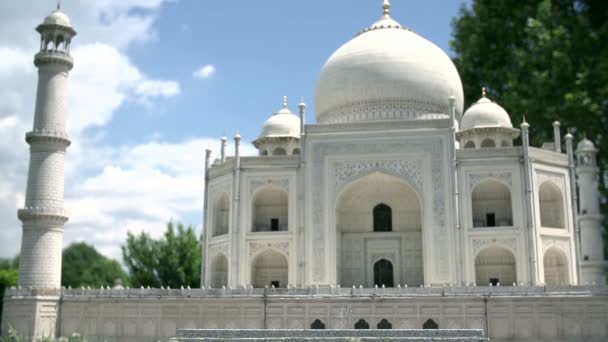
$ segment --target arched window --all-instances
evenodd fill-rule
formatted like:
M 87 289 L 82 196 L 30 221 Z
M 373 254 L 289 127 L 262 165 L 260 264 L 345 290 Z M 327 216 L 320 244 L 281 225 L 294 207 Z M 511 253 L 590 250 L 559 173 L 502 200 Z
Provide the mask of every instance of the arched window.
M 264 149 L 260 151 L 260 155 L 263 156 L 268 156 L 268 151 L 265 149 Z
M 229 220 L 230 206 L 229 196 L 227 193 L 223 193 L 216 201 L 214 204 L 213 213 L 214 214 L 212 219 L 213 225 L 213 232 L 212 237 L 224 235 L 228 233 L 229 229 Z
M 256 288 L 272 287 L 279 288 L 286 288 L 288 283 L 288 262 L 284 255 L 281 254 L 272 250 L 267 250 L 259 255 L 253 260 L 252 265 L 251 283 Z
M 385 259 L 381 259 L 374 264 L 374 279 L 375 285 L 389 287 L 394 287 L 394 281 L 393 264 L 389 261 Z
M 432 319 L 428 319 L 423 325 L 423 329 L 427 330 L 438 329 L 439 329 L 439 327 L 437 323 L 433 320 Z
M 374 232 L 387 232 L 392 231 L 392 209 L 388 205 L 381 203 L 374 207 L 373 212 L 373 216 Z
M 277 148 L 273 151 L 273 155 L 277 156 L 286 155 L 286 150 L 283 148 L 279 147 Z
M 544 256 L 543 261 L 544 266 L 545 282 L 548 285 L 565 285 L 569 284 L 568 259 L 564 252 L 563 252 L 556 247 L 551 247 L 553 248 L 548 249 Z
M 382 319 L 377 325 L 377 329 L 392 329 L 392 324 L 386 319 Z
M 354 328 L 357 329 L 369 329 L 369 324 L 363 319 L 361 319 L 355 323 Z
M 481 148 L 495 148 L 496 146 L 496 144 L 494 140 L 488 138 L 484 140 L 483 140 L 481 144 Z
M 507 140 L 503 140 L 501 144 L 502 147 L 510 147 L 511 145 Z
M 311 329 L 325 329 L 325 325 L 321 320 L 317 319 L 311 324 Z
M 472 194 L 472 215 L 473 227 L 498 227 L 513 226 L 511 194 L 510 190 L 505 184 L 489 179 L 483 181 L 474 187 Z
M 514 283 L 516 283 L 516 263 L 515 258 L 509 250 L 498 247 L 490 247 L 481 251 L 475 258 L 475 270 L 476 282 L 478 286 L 495 286 L 499 285 L 504 286 L 510 286 Z
M 464 148 L 467 149 L 474 149 L 475 147 L 475 143 L 473 141 L 469 141 L 465 144 Z
M 228 263 L 227 258 L 222 254 L 218 254 L 213 260 L 211 267 L 211 282 L 210 286 L 213 288 L 220 288 L 227 285 L 228 267 Z
M 301 152 L 299 148 L 295 148 L 292 153 L 294 155 L 299 155 Z
M 561 191 L 557 185 L 550 181 L 547 181 L 541 185 L 539 191 L 539 204 L 541 223 L 541 227 L 564 228 L 563 200 L 563 196 Z
M 263 189 L 258 191 L 255 196 L 253 201 L 252 230 L 254 232 L 265 232 L 288 231 L 288 195 L 286 191 L 280 188 L 272 186 L 268 186 Z

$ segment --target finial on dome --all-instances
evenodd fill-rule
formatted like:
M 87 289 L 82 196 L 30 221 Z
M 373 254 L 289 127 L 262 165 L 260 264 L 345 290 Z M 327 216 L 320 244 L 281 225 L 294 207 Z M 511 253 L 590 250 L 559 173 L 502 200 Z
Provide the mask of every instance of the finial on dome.
M 57 0 L 57 8 L 56 6 L 57 10 L 61 10 L 61 0 Z
M 288 98 L 289 97 L 285 96 L 283 98 L 283 108 L 286 109 L 288 108 Z
M 485 98 L 486 98 L 487 94 L 487 90 L 486 87 L 482 87 L 482 97 Z
M 390 17 L 390 9 L 391 7 L 390 0 L 384 0 L 383 7 L 383 13 L 384 17 Z

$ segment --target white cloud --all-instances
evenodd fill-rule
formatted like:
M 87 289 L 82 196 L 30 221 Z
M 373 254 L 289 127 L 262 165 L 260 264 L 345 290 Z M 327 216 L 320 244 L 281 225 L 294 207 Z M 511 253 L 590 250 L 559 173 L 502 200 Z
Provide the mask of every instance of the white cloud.
M 154 24 L 164 0 L 98 0 L 66 3 L 64 7 L 79 33 L 71 48 L 76 64 L 70 75 L 68 94 L 68 126 L 74 142 L 68 150 L 66 165 L 66 206 L 73 214 L 66 233 L 65 244 L 80 238 L 99 247 L 102 252 L 117 256 L 117 244 L 111 241 L 124 241 L 124 226 L 133 229 L 163 229 L 165 225 L 156 225 L 172 217 L 178 218 L 195 204 L 184 205 L 183 210 L 173 208 L 182 204 L 179 200 L 188 199 L 185 203 L 196 203 L 186 187 L 195 179 L 186 172 L 145 164 L 139 165 L 128 157 L 131 151 L 144 148 L 135 146 L 119 147 L 108 145 L 99 146 L 98 137 L 81 134 L 88 127 L 103 127 L 111 121 L 119 108 L 127 101 L 143 102 L 156 101 L 179 95 L 181 86 L 178 81 L 155 79 L 142 72 L 127 56 L 127 49 L 135 43 L 155 39 Z M 28 147 L 24 140 L 25 132 L 31 130 L 35 102 L 37 73 L 32 61 L 38 47 L 38 35 L 33 29 L 53 8 L 47 3 L 34 0 L 0 2 L 0 111 L 0 222 L 0 257 L 14 256 L 20 250 L 21 226 L 16 214 L 18 208 L 23 206 L 28 164 Z M 145 186 L 140 180 L 147 180 L 181 191 L 173 197 L 161 197 L 159 186 Z M 138 184 L 140 190 L 129 196 L 115 188 L 134 189 L 128 184 Z
M 203 206 L 204 170 L 203 150 L 208 146 L 219 152 L 220 141 L 216 139 L 197 138 L 174 143 L 161 143 L 153 141 L 144 144 L 112 148 L 104 147 L 101 154 L 96 148 L 87 153 L 96 156 L 100 167 L 95 167 L 99 171 L 91 176 L 75 179 L 68 183 L 66 191 L 66 207 L 70 214 L 70 220 L 66 228 L 65 238 L 66 244 L 75 241 L 93 242 L 104 254 L 120 258 L 120 247 L 129 231 L 137 233 L 144 230 L 155 236 L 160 236 L 164 231 L 166 223 L 171 219 L 182 220 L 187 224 L 199 225 L 202 219 L 201 212 Z M 244 156 L 255 154 L 255 148 L 247 143 L 242 146 Z M 229 146 L 229 153 L 233 154 L 233 146 Z
M 208 64 L 193 72 L 193 75 L 195 78 L 204 79 L 212 77 L 216 72 L 216 69 L 214 65 Z
M 180 92 L 180 84 L 176 81 L 145 80 L 145 81 L 139 83 L 135 89 L 135 94 L 145 97 L 172 97 L 178 95 Z

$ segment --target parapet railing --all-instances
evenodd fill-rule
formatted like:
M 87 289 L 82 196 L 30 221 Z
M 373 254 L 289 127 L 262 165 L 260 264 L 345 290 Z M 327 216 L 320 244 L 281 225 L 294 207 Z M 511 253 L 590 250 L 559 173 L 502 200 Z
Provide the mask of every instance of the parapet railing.
M 181 288 L 177 289 L 165 288 L 102 288 L 97 289 L 83 288 L 39 289 L 11 287 L 5 291 L 5 297 L 21 297 L 60 296 L 66 298 L 92 297 L 113 298 L 170 297 L 177 298 L 258 297 L 312 297 L 316 296 L 351 297 L 375 297 L 422 296 L 443 297 L 476 296 L 608 296 L 608 286 L 589 285 L 587 286 L 471 286 L 455 287 L 451 286 L 437 287 L 426 286 L 416 287 L 404 287 L 386 288 L 382 287 L 368 288 L 357 287 L 347 288 L 342 288 L 338 286 L 327 287 L 291 288 L 253 288 L 249 285 L 238 288 Z

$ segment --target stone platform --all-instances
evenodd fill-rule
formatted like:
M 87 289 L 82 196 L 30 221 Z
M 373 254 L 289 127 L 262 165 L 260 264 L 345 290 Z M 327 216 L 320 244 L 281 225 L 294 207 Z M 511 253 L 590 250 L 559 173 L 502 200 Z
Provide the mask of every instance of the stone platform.
M 442 329 L 433 330 L 391 329 L 383 330 L 355 329 L 325 330 L 287 330 L 271 329 L 267 330 L 255 329 L 239 329 L 235 330 L 219 329 L 183 329 L 178 331 L 178 336 L 172 339 L 173 342 L 218 341 L 331 341 L 339 342 L 354 341 L 404 341 L 469 342 L 490 341 L 483 337 L 483 331 L 471 329 L 461 330 Z

